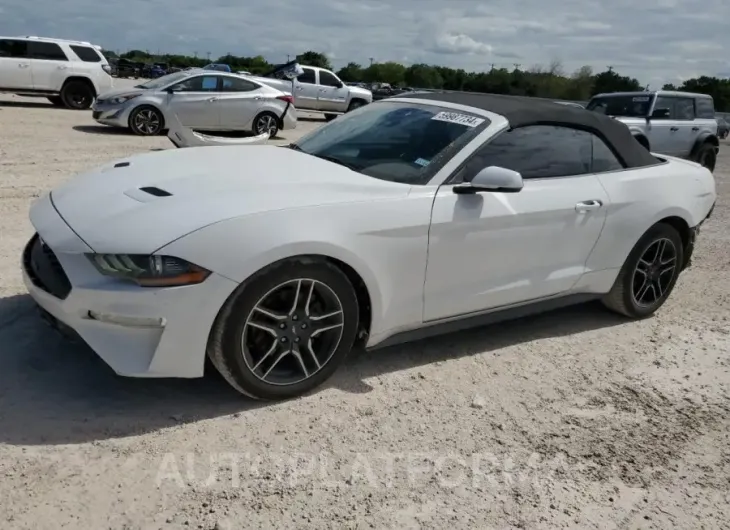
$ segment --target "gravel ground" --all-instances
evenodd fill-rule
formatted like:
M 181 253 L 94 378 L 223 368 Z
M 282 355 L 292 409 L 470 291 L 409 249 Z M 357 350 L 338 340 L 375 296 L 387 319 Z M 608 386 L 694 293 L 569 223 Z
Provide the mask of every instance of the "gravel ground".
M 313 528 L 601 528 L 726 528 L 730 517 L 729 373 L 730 331 L 730 217 L 729 206 L 730 147 L 723 145 L 717 175 L 720 199 L 714 215 L 701 234 L 693 267 L 683 274 L 670 301 L 654 318 L 629 324 L 593 305 L 351 357 L 326 388 L 306 398 L 265 406 L 241 399 L 214 373 L 200 380 L 131 380 L 116 377 L 89 349 L 65 341 L 41 324 L 22 285 L 18 262 L 22 247 L 33 231 L 26 217 L 31 199 L 83 170 L 132 153 L 171 146 L 164 138 L 141 138 L 94 125 L 90 113 L 55 109 L 41 101 L 2 95 L 0 107 L 0 528 L 17 529 Z M 289 140 L 319 122 L 303 121 Z

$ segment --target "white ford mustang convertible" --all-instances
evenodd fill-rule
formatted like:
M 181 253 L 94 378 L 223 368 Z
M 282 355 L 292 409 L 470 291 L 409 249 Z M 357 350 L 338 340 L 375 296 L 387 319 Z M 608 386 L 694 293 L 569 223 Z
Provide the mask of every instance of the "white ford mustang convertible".
M 201 377 L 206 356 L 237 391 L 260 399 L 283 399 L 307 392 L 328 379 L 355 345 L 372 348 L 598 298 L 609 308 L 634 319 L 650 316 L 667 300 L 681 271 L 688 266 L 700 225 L 710 214 L 717 198 L 712 173 L 695 163 L 651 154 L 634 139 L 626 126 L 608 117 L 548 101 L 475 94 L 415 93 L 377 102 L 341 117 L 291 145 L 193 147 L 139 155 L 111 163 L 78 177 L 35 201 L 29 215 L 36 232 L 22 254 L 26 287 L 51 322 L 80 336 L 117 374 L 135 377 Z

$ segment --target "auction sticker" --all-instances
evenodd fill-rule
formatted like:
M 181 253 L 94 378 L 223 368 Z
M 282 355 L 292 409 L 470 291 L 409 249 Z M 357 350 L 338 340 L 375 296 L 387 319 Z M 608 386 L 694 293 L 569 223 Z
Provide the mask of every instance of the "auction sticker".
M 486 121 L 482 118 L 475 117 L 467 114 L 451 112 L 439 112 L 430 119 L 434 120 L 458 124 L 470 127 L 477 127 Z
M 637 97 L 633 97 L 632 100 L 634 102 L 648 102 L 650 99 L 650 97 L 644 96 L 641 96 Z

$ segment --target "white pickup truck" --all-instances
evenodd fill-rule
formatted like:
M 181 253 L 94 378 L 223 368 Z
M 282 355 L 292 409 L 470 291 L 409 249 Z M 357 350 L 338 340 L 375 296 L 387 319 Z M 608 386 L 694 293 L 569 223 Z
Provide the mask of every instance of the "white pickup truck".
M 356 109 L 373 101 L 372 91 L 358 87 L 347 86 L 332 72 L 322 68 L 307 66 L 300 66 L 302 73 L 293 79 L 281 79 L 277 76 L 271 77 L 263 77 L 253 76 L 255 80 L 285 92 L 291 93 L 294 99 L 294 104 L 297 109 L 324 113 L 328 121 L 335 118 L 340 114 Z

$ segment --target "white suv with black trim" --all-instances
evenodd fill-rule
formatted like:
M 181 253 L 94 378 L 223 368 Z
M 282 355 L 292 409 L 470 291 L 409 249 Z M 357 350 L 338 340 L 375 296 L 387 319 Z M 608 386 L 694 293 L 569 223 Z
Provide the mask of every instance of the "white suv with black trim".
M 0 37 L 0 92 L 12 93 L 23 96 L 46 97 L 55 105 L 79 110 L 88 109 L 98 94 L 114 87 L 110 67 L 99 46 L 87 42 L 37 37 Z

